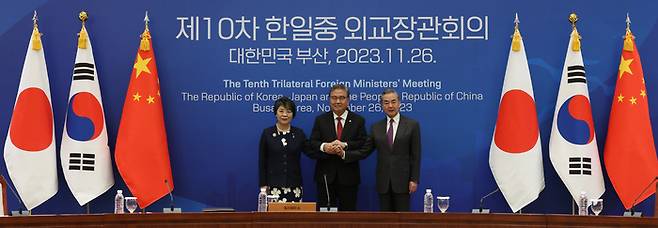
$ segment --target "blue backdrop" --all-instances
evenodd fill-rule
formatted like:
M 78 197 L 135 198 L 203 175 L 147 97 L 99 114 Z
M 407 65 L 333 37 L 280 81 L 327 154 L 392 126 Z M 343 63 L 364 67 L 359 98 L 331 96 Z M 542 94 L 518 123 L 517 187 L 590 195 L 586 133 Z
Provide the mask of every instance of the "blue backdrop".
M 319 96 L 297 103 L 310 109 L 299 113 L 293 124 L 310 133 L 313 118 L 324 110 L 317 105 L 329 103 L 320 96 L 328 92 L 328 85 L 315 82 L 349 81 L 355 98 L 352 103 L 367 120 L 367 126 L 384 117 L 373 102 L 360 95 L 378 94 L 382 89 L 375 85 L 360 86 L 358 82 L 391 81 L 400 93 L 442 95 L 444 100 L 404 100 L 403 112 L 422 123 L 422 160 L 420 192 L 412 195 L 412 210 L 421 211 L 422 189 L 431 187 L 435 194 L 451 196 L 450 212 L 465 212 L 478 205 L 480 197 L 496 188 L 488 163 L 488 156 L 513 28 L 514 13 L 518 12 L 532 76 L 540 124 L 546 185 L 538 199 L 523 209 L 523 213 L 571 213 L 571 198 L 550 163 L 547 149 L 559 81 L 571 29 L 566 17 L 574 10 L 582 20 L 578 21 L 599 148 L 602 157 L 612 96 L 622 47 L 626 12 L 630 13 L 646 79 L 654 131 L 658 128 L 658 101 L 652 92 L 658 92 L 658 47 L 657 2 L 649 1 L 417 1 L 259 1 L 92 1 L 5 1 L 0 9 L 0 138 L 3 143 L 7 132 L 23 62 L 32 27 L 32 10 L 38 11 L 52 94 L 58 149 L 60 142 L 80 24 L 77 15 L 82 9 L 89 12 L 87 27 L 93 42 L 112 152 L 127 86 L 143 25 L 144 11 L 148 10 L 161 85 L 177 203 L 185 211 L 198 211 L 206 207 L 231 207 L 241 211 L 255 211 L 257 194 L 257 141 L 262 129 L 275 123 L 273 114 L 262 108 L 273 103 L 257 93 L 289 96 L 293 93 Z M 362 210 L 375 210 L 379 207 L 374 185 L 376 153 L 362 162 L 358 207 Z M 36 209 L 34 213 L 82 213 L 66 184 L 60 169 L 59 193 Z M 91 203 L 92 212 L 110 212 L 116 189 L 128 189 L 115 171 L 116 185 Z M 314 161 L 303 157 L 304 201 L 315 201 L 315 186 L 312 180 Z M 604 171 L 606 185 L 604 214 L 620 215 L 624 210 Z M 485 202 L 495 212 L 511 212 L 499 192 Z M 312 81 L 313 88 L 275 87 L 271 80 Z M 242 101 L 203 100 L 203 93 L 214 95 L 241 95 Z M 252 81 L 268 80 L 268 88 L 249 88 L 244 79 Z M 653 212 L 653 196 L 637 207 L 647 213 Z M 408 86 L 408 82 L 440 82 L 440 86 Z M 471 99 L 445 98 L 451 94 L 471 94 Z M 147 209 L 155 211 L 169 202 L 166 198 Z M 9 208 L 17 209 L 18 201 L 9 195 Z M 377 40 L 372 31 L 391 38 Z M 344 39 L 350 36 L 360 37 L 365 31 L 367 39 Z M 2 175 L 7 174 L 3 159 L 0 163 Z M 306 54 L 313 55 L 304 65 L 302 59 Z M 311 22 L 311 37 L 304 35 Z M 226 79 L 242 85 L 226 84 Z M 285 58 L 289 50 L 291 60 Z M 416 24 L 411 29 L 412 17 Z

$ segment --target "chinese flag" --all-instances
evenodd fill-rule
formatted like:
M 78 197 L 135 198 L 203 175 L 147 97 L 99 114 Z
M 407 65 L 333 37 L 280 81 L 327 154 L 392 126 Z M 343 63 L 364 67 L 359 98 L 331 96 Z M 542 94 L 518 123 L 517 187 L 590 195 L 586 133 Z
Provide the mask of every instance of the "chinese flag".
M 162 102 L 154 53 L 151 43 L 150 33 L 147 29 L 143 32 L 139 50 L 137 54 L 127 91 L 116 142 L 115 157 L 118 170 L 133 195 L 137 197 L 140 208 L 144 208 L 169 193 L 173 186 L 171 169 L 169 157 L 166 132 L 164 122 Z
M 626 35 L 618 72 L 616 86 L 611 109 L 607 138 L 604 151 L 604 159 L 607 172 L 614 187 L 625 208 L 628 209 L 655 193 L 655 188 L 651 187 L 642 193 L 645 188 L 650 185 L 658 173 L 658 163 L 651 126 L 648 103 L 648 97 L 639 54 L 632 34 L 628 28 Z

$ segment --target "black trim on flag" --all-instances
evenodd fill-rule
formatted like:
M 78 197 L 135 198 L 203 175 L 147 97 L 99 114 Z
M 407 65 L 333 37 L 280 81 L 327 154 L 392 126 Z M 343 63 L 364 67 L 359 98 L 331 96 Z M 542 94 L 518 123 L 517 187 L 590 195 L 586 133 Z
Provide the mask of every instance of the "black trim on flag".
M 568 79 L 567 82 L 568 84 L 573 83 L 585 83 L 585 85 L 587 81 L 586 79 L 586 75 L 584 66 L 580 65 L 575 65 L 573 66 L 568 66 L 567 69 L 567 75 Z
M 75 63 L 75 68 L 79 67 L 83 67 L 94 68 L 94 64 L 88 63 Z
M 568 83 L 586 83 L 586 79 L 584 78 L 570 78 L 569 80 L 568 78 Z
M 567 75 L 569 77 L 581 76 L 584 77 L 586 76 L 584 71 L 570 71 L 572 72 L 568 72 Z
M 588 157 L 570 157 L 568 158 L 569 162 L 569 174 L 572 175 L 592 175 L 592 167 L 591 163 L 592 159 Z
M 74 74 L 85 73 L 90 74 L 94 74 L 94 70 L 92 69 L 81 68 L 79 69 L 74 69 Z
M 83 158 L 93 158 L 91 159 L 95 158 L 95 154 L 83 154 Z
M 96 169 L 94 168 L 95 162 L 95 154 L 91 153 L 70 153 L 69 156 L 69 170 L 80 171 L 93 171 Z
M 73 75 L 73 80 L 89 80 L 94 81 L 94 76 L 90 75 L 75 75 L 74 77 Z

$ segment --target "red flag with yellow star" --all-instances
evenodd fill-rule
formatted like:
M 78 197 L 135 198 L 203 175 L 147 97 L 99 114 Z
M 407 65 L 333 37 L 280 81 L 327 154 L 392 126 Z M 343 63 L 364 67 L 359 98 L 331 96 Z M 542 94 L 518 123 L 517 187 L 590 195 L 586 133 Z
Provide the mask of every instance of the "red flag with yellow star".
M 137 199 L 140 208 L 145 208 L 167 194 L 173 189 L 173 185 L 163 113 L 163 109 L 155 58 L 151 43 L 150 33 L 147 28 L 142 35 L 141 43 L 136 58 L 126 96 L 117 137 L 115 152 L 115 160 L 119 171 L 130 191 Z
M 610 115 L 607 138 L 604 151 L 604 160 L 607 172 L 615 189 L 626 210 L 647 198 L 655 192 L 655 188 L 651 187 L 643 193 L 646 187 L 653 182 L 658 173 L 658 164 L 650 119 L 647 94 L 640 58 L 632 33 L 628 29 L 625 38 L 612 106 Z

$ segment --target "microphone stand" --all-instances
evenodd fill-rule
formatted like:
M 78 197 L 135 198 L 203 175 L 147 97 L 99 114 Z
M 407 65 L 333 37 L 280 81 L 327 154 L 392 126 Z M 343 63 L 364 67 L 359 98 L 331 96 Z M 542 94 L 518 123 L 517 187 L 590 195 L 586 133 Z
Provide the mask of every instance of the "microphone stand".
M 484 209 L 483 204 L 484 206 L 484 200 L 495 193 L 501 190 L 498 188 L 495 189 L 495 190 L 487 194 L 480 199 L 479 209 L 474 209 L 473 208 L 472 213 L 489 213 L 490 210 L 488 209 Z
M 11 215 L 14 216 L 26 216 L 31 214 L 31 212 L 29 209 L 27 213 L 24 213 L 23 209 L 24 205 L 23 201 L 22 200 L 12 186 L 8 183 L 7 182 L 7 186 L 11 191 L 12 193 L 16 198 L 19 202 L 19 210 L 17 211 L 11 211 Z M 6 180 L 3 175 L 0 175 L 0 179 L 1 178 Z
M 166 208 L 168 207 L 163 208 L 163 213 L 180 213 L 182 212 L 181 208 L 175 208 L 173 195 L 172 193 L 172 189 L 169 187 L 167 179 L 164 179 L 164 183 L 167 188 L 169 192 L 168 192 L 170 199 L 170 207 Z
M 631 217 L 641 217 L 642 213 L 643 212 L 637 212 L 634 210 L 637 202 L 642 195 L 654 184 L 657 179 L 658 181 L 658 177 L 655 177 L 653 181 L 651 181 L 635 199 L 630 209 L 630 211 L 626 211 L 624 212 L 624 216 Z
M 325 187 L 327 198 L 327 203 L 326 207 L 320 207 L 320 212 L 336 212 L 339 210 L 335 207 L 331 207 L 330 194 L 329 195 L 328 183 L 326 178 L 326 174 L 323 175 Z

